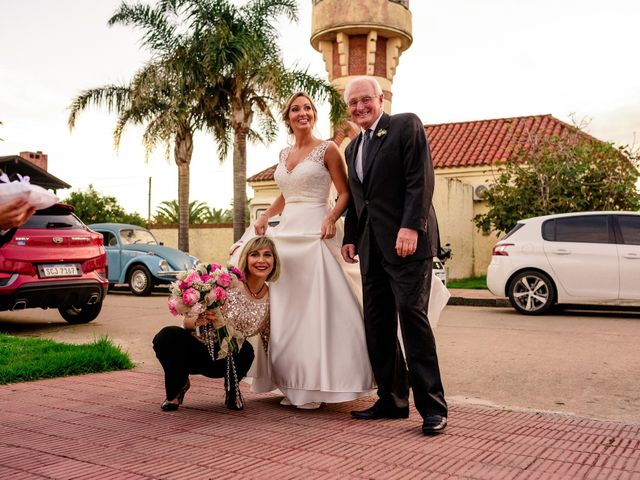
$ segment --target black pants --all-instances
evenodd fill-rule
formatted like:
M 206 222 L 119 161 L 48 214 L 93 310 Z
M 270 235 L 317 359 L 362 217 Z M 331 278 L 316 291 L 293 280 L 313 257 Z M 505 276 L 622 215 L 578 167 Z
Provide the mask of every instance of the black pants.
M 368 272 L 363 278 L 364 317 L 366 340 L 373 373 L 378 386 L 378 395 L 382 404 L 392 407 L 408 407 L 409 387 L 413 389 L 414 401 L 417 409 L 422 416 L 435 414 L 446 416 L 448 411 L 441 379 L 434 336 L 428 321 L 427 314 L 433 263 L 431 258 L 395 265 L 385 262 L 372 235 Z M 406 363 L 397 337 L 398 319 L 399 319 L 406 356 Z
M 224 378 L 226 374 L 227 359 L 213 360 L 206 346 L 194 337 L 189 331 L 177 326 L 166 326 L 153 338 L 153 348 L 165 372 L 165 381 L 166 399 L 171 400 L 175 399 L 187 382 L 189 375 L 200 374 L 210 378 Z M 239 352 L 233 354 L 238 380 L 242 379 L 248 371 L 254 359 L 254 353 L 253 348 L 249 342 L 245 340 Z

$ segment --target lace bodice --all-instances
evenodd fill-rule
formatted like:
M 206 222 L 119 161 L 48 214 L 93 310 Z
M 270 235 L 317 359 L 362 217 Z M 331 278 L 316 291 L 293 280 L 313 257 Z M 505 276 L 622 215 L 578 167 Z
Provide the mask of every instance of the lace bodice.
M 286 161 L 292 147 L 287 147 L 281 151 L 278 165 L 274 174 L 274 178 L 284 197 L 286 202 L 314 202 L 325 203 L 329 197 L 331 182 L 330 174 L 324 163 L 324 155 L 329 144 L 327 140 L 318 145 L 290 171 L 286 168 Z

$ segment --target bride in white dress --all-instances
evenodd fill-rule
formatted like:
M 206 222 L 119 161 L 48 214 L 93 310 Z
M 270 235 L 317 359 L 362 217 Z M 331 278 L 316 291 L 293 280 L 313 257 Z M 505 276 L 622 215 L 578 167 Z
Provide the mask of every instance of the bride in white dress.
M 253 384 L 253 391 L 265 391 L 277 388 L 286 396 L 282 403 L 315 409 L 321 402 L 332 403 L 349 401 L 370 393 L 375 386 L 367 351 L 362 313 L 362 292 L 360 272 L 357 265 L 344 263 L 340 252 L 342 240 L 342 215 L 348 203 L 348 188 L 345 162 L 335 143 L 318 139 L 311 133 L 317 117 L 316 108 L 305 93 L 296 93 L 288 100 L 282 117 L 295 139 L 295 144 L 282 150 L 274 176 L 282 193 L 254 224 L 254 232 L 247 231 L 245 236 L 265 234 L 273 238 L 281 258 L 281 275 L 278 281 L 270 286 L 271 324 L 269 355 L 271 385 L 263 379 Z M 433 325 L 449 296 L 439 280 L 434 278 L 432 289 L 429 317 Z M 280 221 L 276 227 L 268 227 L 268 218 L 280 214 Z M 332 209 L 330 203 L 330 191 L 333 183 L 338 196 Z

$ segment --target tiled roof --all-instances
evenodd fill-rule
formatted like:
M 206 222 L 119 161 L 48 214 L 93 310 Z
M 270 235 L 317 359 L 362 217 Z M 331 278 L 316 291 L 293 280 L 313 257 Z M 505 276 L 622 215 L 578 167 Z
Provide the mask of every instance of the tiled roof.
M 276 164 L 248 178 L 246 182 L 251 182 L 270 181 L 274 180 L 274 176 L 277 165 Z
M 428 137 L 435 168 L 469 167 L 491 165 L 512 159 L 522 146 L 528 147 L 532 137 L 547 138 L 555 135 L 560 136 L 577 131 L 574 127 L 559 120 L 549 114 L 540 115 L 429 125 L 425 125 L 425 130 Z
M 425 130 L 429 141 L 435 169 L 462 167 L 487 166 L 508 160 L 516 154 L 521 145 L 528 146 L 531 138 L 541 136 L 546 138 L 556 135 L 562 136 L 569 132 L 576 132 L 575 127 L 561 121 L 549 114 L 540 115 L 438 124 L 425 124 Z M 249 178 L 248 182 L 272 181 L 276 166 L 275 165 Z M 345 137 L 342 133 L 340 141 Z

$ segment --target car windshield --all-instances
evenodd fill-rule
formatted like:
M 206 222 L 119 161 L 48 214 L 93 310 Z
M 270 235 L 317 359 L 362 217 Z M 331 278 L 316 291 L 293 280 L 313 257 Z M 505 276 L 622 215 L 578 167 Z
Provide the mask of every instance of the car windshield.
M 119 231 L 123 245 L 136 244 L 157 245 L 158 243 L 154 237 L 151 232 L 141 229 L 123 229 Z
M 37 211 L 21 228 L 41 229 L 56 228 L 74 228 L 83 227 L 83 223 L 74 215 L 70 213 L 64 215 L 40 214 Z

